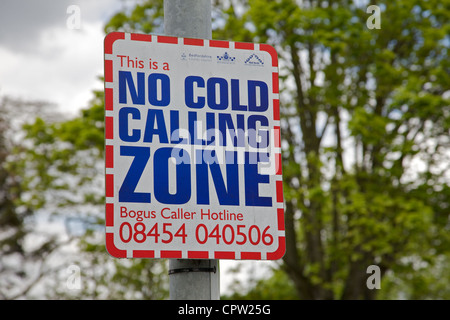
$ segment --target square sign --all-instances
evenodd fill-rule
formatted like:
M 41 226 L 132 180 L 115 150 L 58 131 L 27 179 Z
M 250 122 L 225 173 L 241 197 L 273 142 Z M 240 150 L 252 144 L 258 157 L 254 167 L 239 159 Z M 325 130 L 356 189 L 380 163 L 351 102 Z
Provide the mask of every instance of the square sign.
M 112 256 L 122 258 L 234 259 L 274 260 L 283 257 L 285 250 L 284 213 L 281 168 L 280 124 L 277 52 L 267 44 L 259 44 L 114 32 L 106 36 L 104 46 L 105 62 L 106 248 Z

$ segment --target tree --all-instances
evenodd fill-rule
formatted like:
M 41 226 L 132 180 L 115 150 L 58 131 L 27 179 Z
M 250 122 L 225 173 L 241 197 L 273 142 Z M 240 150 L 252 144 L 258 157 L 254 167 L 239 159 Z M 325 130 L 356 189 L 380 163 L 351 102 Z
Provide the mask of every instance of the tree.
M 282 62 L 282 106 L 283 170 L 286 206 L 286 234 L 287 248 L 283 268 L 292 280 L 300 298 L 313 299 L 349 299 L 374 298 L 377 291 L 366 288 L 366 268 L 373 263 L 380 266 L 382 275 L 389 271 L 411 272 L 403 261 L 411 256 L 431 262 L 448 248 L 448 238 L 441 231 L 448 228 L 448 146 L 449 116 L 448 35 L 449 1 L 392 1 L 383 6 L 381 30 L 366 28 L 365 8 L 348 1 L 303 1 L 301 5 L 291 0 L 264 1 L 250 0 L 245 3 L 240 25 L 252 26 L 256 41 L 270 43 L 278 47 Z M 418 161 L 425 168 L 416 170 Z M 238 14 L 226 12 L 235 19 Z
M 42 206 L 42 200 L 30 191 L 34 187 L 31 182 L 33 174 L 27 170 L 25 151 L 30 150 L 30 146 L 23 142 L 25 132 L 20 128 L 38 114 L 47 121 L 51 121 L 56 114 L 50 110 L 48 103 L 37 101 L 26 101 L 3 96 L 0 101 L 0 299 L 13 299 L 30 296 L 32 290 L 53 267 L 48 262 L 52 257 L 54 253 L 63 243 L 53 233 L 36 229 L 36 214 Z
M 277 288 L 289 279 L 297 295 L 300 299 L 372 299 L 377 297 L 394 298 L 448 297 L 446 272 L 449 259 L 449 144 L 450 115 L 449 100 L 449 1 L 405 1 L 395 0 L 381 5 L 381 29 L 367 29 L 366 21 L 369 16 L 361 2 L 339 1 L 250 0 L 246 1 L 215 1 L 216 9 L 213 16 L 214 38 L 241 41 L 268 42 L 277 48 L 280 61 L 283 169 L 287 251 L 280 268 L 269 281 L 258 282 L 248 295 L 254 297 L 268 297 L 266 287 Z M 96 161 L 102 157 L 103 105 L 101 92 L 97 92 L 93 102 L 80 118 L 47 127 L 37 123 L 30 130 L 36 129 L 43 139 L 49 134 L 60 142 L 58 156 L 64 159 L 66 151 L 88 161 L 83 152 L 94 152 Z M 161 30 L 162 0 L 151 0 L 138 3 L 134 9 L 119 13 L 105 26 L 105 31 L 156 32 Z M 133 279 L 134 288 L 140 288 L 144 279 L 133 270 L 151 270 L 146 279 L 153 279 L 165 266 L 156 264 L 139 267 L 146 262 L 134 260 L 113 268 L 121 277 L 116 280 Z M 378 265 L 383 279 L 380 290 L 370 290 L 366 285 L 369 265 Z M 86 253 L 103 250 L 103 245 L 90 230 L 81 244 Z M 76 176 L 95 177 L 68 158 L 59 164 L 67 164 Z M 137 296 L 125 285 L 119 282 L 113 297 Z M 90 297 L 107 296 L 106 289 L 93 286 Z M 160 282 L 148 296 L 161 297 L 157 290 L 167 288 Z M 85 199 L 98 204 L 103 198 L 92 194 Z M 97 253 L 90 256 L 94 265 L 103 262 Z M 292 291 L 285 290 L 282 297 L 292 297 Z M 108 281 L 114 279 L 113 275 L 102 272 Z M 49 142 L 34 140 L 39 146 Z
M 281 83 L 283 158 L 287 250 L 282 267 L 292 281 L 300 298 L 315 299 L 347 299 L 374 298 L 377 291 L 367 289 L 367 266 L 375 264 L 381 267 L 381 274 L 409 274 L 416 271 L 408 259 L 432 262 L 448 256 L 448 235 L 449 155 L 449 87 L 448 36 L 449 1 L 393 1 L 380 5 L 382 20 L 381 29 L 368 29 L 366 6 L 350 1 L 311 1 L 277 0 L 268 2 L 260 0 L 230 1 L 217 1 L 213 24 L 214 38 L 241 41 L 269 42 L 278 48 L 281 62 L 280 78 Z M 141 25 L 149 26 L 152 19 L 135 13 L 119 14 L 113 27 L 138 32 Z M 136 7 L 137 12 L 144 12 L 161 1 L 149 1 Z
M 104 91 L 94 91 L 94 96 L 87 108 L 81 111 L 81 115 L 72 119 L 51 122 L 38 118 L 32 123 L 25 126 L 27 140 L 34 146 L 38 146 L 26 153 L 31 168 L 44 168 L 43 172 L 32 177 L 40 187 L 36 192 L 43 198 L 43 205 L 66 221 L 68 234 L 71 240 L 78 247 L 76 254 L 65 262 L 65 267 L 75 265 L 80 270 L 81 284 L 80 288 L 75 290 L 67 290 L 67 273 L 63 272 L 56 273 L 48 285 L 46 295 L 50 298 L 133 299 L 162 299 L 168 296 L 168 279 L 165 261 L 142 259 L 125 260 L 113 259 L 107 253 L 104 242 L 104 118 Z M 67 221 L 75 222 L 75 227 L 71 227 Z M 42 195 L 51 195 L 49 199 Z

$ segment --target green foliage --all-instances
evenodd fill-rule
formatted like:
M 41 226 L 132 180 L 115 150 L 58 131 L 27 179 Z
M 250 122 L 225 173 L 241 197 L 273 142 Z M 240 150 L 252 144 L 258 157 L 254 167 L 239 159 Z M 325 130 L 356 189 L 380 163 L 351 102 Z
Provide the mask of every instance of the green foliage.
M 406 282 L 402 282 L 403 297 L 441 297 L 446 296 L 440 288 L 449 282 L 442 268 L 436 267 L 434 261 L 448 261 L 448 203 L 449 139 L 448 31 L 449 1 L 393 1 L 378 4 L 382 9 L 380 30 L 366 28 L 366 8 L 352 2 L 304 1 L 300 6 L 296 1 L 286 0 L 267 1 L 249 0 L 239 16 L 228 12 L 237 6 L 229 6 L 224 17 L 241 18 L 240 22 L 225 25 L 225 30 L 233 25 L 249 26 L 255 41 L 268 42 L 277 47 L 281 62 L 282 100 L 283 169 L 286 210 L 286 236 L 288 241 L 284 268 L 292 281 L 300 298 L 353 299 L 374 298 L 377 291 L 370 291 L 365 287 L 366 267 L 372 264 L 379 265 L 383 275 L 387 274 L 381 296 L 395 298 L 402 295 L 390 283 L 418 272 L 413 278 L 423 282 L 412 281 L 408 290 Z M 425 262 L 440 275 L 433 277 L 432 273 L 403 262 L 411 257 Z M 249 32 L 243 29 L 239 34 L 233 34 L 230 39 L 239 40 Z M 436 282 L 433 293 L 424 289 L 431 280 Z
M 168 297 L 168 280 L 166 262 L 162 260 L 137 259 L 129 260 L 112 259 L 106 251 L 104 243 L 104 150 L 104 95 L 102 91 L 94 91 L 94 96 L 88 108 L 81 111 L 80 116 L 73 119 L 65 119 L 57 121 L 46 121 L 39 117 L 24 126 L 27 142 L 31 142 L 30 147 L 21 150 L 21 160 L 15 163 L 22 166 L 23 178 L 21 185 L 29 194 L 27 203 L 33 205 L 34 210 L 41 209 L 51 212 L 60 219 L 74 219 L 82 224 L 82 236 L 75 237 L 69 227 L 69 239 L 78 245 L 80 251 L 70 262 L 80 267 L 83 286 L 80 290 L 71 292 L 64 286 L 65 280 L 59 281 L 45 292 L 49 298 L 64 298 L 69 299 L 80 298 L 103 299 L 163 299 Z
M 112 17 L 105 27 L 105 32 L 108 33 L 112 31 L 139 32 L 142 33 L 147 33 L 156 32 L 162 34 L 163 32 L 163 19 L 164 11 L 163 0 L 147 0 L 136 4 L 136 5 L 133 9 L 118 13 Z
M 13 299 L 25 296 L 48 270 L 45 262 L 58 246 L 58 240 L 53 234 L 40 234 L 34 230 L 36 218 L 35 214 L 43 205 L 44 201 L 36 194 L 30 192 L 30 185 L 36 171 L 31 172 L 27 168 L 27 150 L 31 147 L 23 141 L 23 132 L 20 127 L 38 113 L 47 119 L 49 114 L 47 103 L 32 101 L 26 101 L 5 97 L 1 97 L 0 102 L 0 299 Z M 38 121 L 36 126 L 45 126 L 44 121 Z M 49 139 L 45 132 L 43 139 Z M 40 170 L 42 164 L 35 166 Z
M 292 284 L 286 273 L 280 269 L 273 269 L 271 276 L 266 279 L 257 279 L 251 283 L 247 288 L 240 283 L 236 283 L 233 289 L 233 294 L 222 296 L 221 299 L 228 300 L 294 300 L 299 298 Z
M 213 37 L 228 40 L 266 42 L 275 46 L 279 52 L 282 123 L 282 147 L 287 251 L 280 268 L 275 268 L 267 279 L 256 280 L 248 291 L 239 286 L 229 298 L 274 299 L 346 299 L 449 298 L 449 198 L 450 62 L 448 58 L 450 26 L 450 2 L 446 0 L 381 2 L 381 29 L 367 29 L 365 7 L 356 1 L 333 1 L 250 0 L 246 1 L 215 1 Z M 98 217 L 78 244 L 84 253 L 79 262 L 93 269 L 84 275 L 93 281 L 81 294 L 96 298 L 167 298 L 167 281 L 164 262 L 151 260 L 112 261 L 106 254 L 96 226 L 101 223 L 102 188 L 92 187 L 103 173 L 102 163 L 103 151 L 103 92 L 96 92 L 91 104 L 77 119 L 51 122 L 40 119 L 26 126 L 27 138 L 36 147 L 27 149 L 15 164 L 24 172 L 22 185 L 29 193 L 30 201 L 37 209 L 56 199 L 60 209 L 73 208 L 81 204 L 92 204 L 95 209 L 90 216 Z M 149 32 L 162 33 L 163 0 L 140 1 L 133 9 L 117 13 L 105 27 L 105 31 Z M 368 290 L 366 268 L 373 264 L 380 266 L 383 278 L 381 290 Z M 144 289 L 147 282 L 153 283 L 149 292 Z

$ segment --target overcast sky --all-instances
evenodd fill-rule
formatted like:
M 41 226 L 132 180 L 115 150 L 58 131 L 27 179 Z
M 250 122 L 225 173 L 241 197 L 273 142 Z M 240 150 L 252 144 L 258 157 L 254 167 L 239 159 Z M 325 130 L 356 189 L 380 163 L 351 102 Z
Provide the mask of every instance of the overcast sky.
M 104 85 L 96 78 L 103 74 L 103 51 L 104 25 L 113 15 L 124 7 L 124 3 L 130 3 L 130 0 L 0 0 L 0 96 L 9 96 L 33 100 L 42 100 L 56 103 L 60 109 L 74 115 L 80 108 L 85 108 L 91 98 L 93 89 L 101 89 Z M 73 21 L 73 11 L 66 12 L 71 5 L 76 5 L 80 10 L 80 19 L 81 23 L 79 29 L 71 29 L 67 27 L 67 20 Z
M 103 83 L 96 78 L 103 74 L 103 53 L 104 25 L 115 13 L 132 4 L 133 0 L 0 0 L 0 97 L 7 96 L 32 100 L 42 100 L 54 103 L 64 112 L 68 115 L 77 115 L 80 109 L 87 107 L 89 100 L 93 97 L 92 89 L 103 89 Z M 80 8 L 81 28 L 77 30 L 69 29 L 66 21 L 72 16 L 72 12 L 68 14 L 67 10 L 70 5 L 76 5 Z M 247 277 L 250 273 L 254 275 L 256 264 L 260 273 L 268 272 L 265 266 L 271 263 L 254 262 L 250 261 L 245 264 L 247 270 L 240 273 L 239 277 Z M 226 272 L 222 276 L 221 292 L 227 289 L 233 279 Z M 235 265 L 234 261 L 223 260 L 220 265 L 223 271 Z

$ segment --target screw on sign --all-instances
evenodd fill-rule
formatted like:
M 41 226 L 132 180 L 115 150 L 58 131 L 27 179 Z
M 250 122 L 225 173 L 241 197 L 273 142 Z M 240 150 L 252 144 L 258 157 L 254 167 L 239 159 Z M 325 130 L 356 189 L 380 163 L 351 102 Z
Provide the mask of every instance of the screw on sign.
M 284 211 L 283 206 L 278 79 L 278 61 L 276 51 L 270 45 L 114 32 L 105 37 L 105 146 L 106 186 L 106 243 L 108 252 L 115 257 L 128 258 L 228 259 L 281 259 L 285 250 Z

